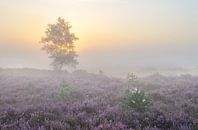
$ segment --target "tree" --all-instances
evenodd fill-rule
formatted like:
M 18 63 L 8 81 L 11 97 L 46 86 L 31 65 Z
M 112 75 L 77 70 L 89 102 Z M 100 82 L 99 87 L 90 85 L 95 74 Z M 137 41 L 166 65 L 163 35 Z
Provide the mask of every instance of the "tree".
M 74 47 L 74 42 L 79 39 L 75 36 L 75 34 L 70 32 L 70 29 L 73 27 L 68 23 L 70 22 L 66 22 L 63 18 L 60 17 L 56 20 L 58 21 L 54 24 L 49 24 L 45 32 L 46 36 L 41 38 L 41 43 L 43 43 L 43 45 L 42 49 L 46 51 L 49 56 L 49 58 L 52 58 L 53 60 L 54 61 L 50 64 L 54 67 L 55 70 L 63 70 L 61 69 L 65 66 L 69 66 L 74 67 L 78 64 L 77 57 L 78 56 L 74 50 L 75 46 Z

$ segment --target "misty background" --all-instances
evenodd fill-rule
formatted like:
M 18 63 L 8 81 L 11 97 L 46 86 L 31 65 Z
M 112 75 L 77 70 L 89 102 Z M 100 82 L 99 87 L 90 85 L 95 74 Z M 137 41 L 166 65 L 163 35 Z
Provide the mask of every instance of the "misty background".
M 47 54 L 41 50 L 41 45 L 39 42 L 44 33 L 47 24 L 54 23 L 58 16 L 63 17 L 70 22 L 73 27 L 72 30 L 80 39 L 76 44 L 76 48 L 79 64 L 76 69 L 84 69 L 90 72 L 97 73 L 100 69 L 106 74 L 116 76 L 124 76 L 129 72 L 133 71 L 139 73 L 156 72 L 186 73 L 197 74 L 198 70 L 197 50 L 198 48 L 198 2 L 195 0 L 174 0 L 176 1 L 168 0 L 164 1 L 154 0 L 147 1 L 127 0 L 123 1 L 115 0 L 111 0 L 107 1 L 103 0 L 98 1 L 94 0 L 74 0 L 70 1 L 58 0 L 57 1 L 49 0 L 27 1 L 23 0 L 4 0 L 0 2 L 0 13 L 2 17 L 0 19 L 0 67 L 7 68 L 26 68 L 53 69 L 50 65 L 51 61 L 47 56 Z

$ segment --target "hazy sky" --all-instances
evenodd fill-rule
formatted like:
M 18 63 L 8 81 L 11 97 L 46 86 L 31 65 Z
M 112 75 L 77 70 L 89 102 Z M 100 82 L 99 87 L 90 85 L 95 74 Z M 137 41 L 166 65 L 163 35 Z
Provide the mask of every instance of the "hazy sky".
M 44 51 L 41 51 L 40 39 L 43 35 L 48 23 L 54 23 L 59 15 L 70 22 L 73 26 L 72 30 L 80 39 L 76 44 L 76 49 L 79 55 L 79 68 L 84 68 L 89 70 L 102 69 L 105 71 L 111 70 L 120 70 L 128 68 L 132 66 L 177 66 L 186 67 L 197 66 L 198 62 L 197 58 L 198 54 L 198 0 L 0 0 L 0 66 L 5 67 L 25 67 L 48 68 L 50 61 Z

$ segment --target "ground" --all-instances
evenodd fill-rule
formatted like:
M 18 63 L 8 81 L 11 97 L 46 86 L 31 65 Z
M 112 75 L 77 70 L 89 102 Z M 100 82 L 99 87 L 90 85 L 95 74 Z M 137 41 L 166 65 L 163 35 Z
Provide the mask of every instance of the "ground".
M 152 100 L 152 104 L 148 109 L 143 112 L 140 112 L 132 110 L 122 110 L 122 101 L 127 89 L 128 84 L 126 79 L 109 77 L 102 74 L 92 74 L 82 70 L 78 70 L 71 73 L 66 71 L 58 72 L 47 70 L 25 69 L 0 69 L 0 128 L 3 129 L 84 129 L 110 129 L 114 130 L 131 129 L 143 129 L 147 130 L 156 129 L 177 129 L 186 130 L 197 129 L 198 117 L 198 77 L 189 75 L 173 76 L 165 76 L 158 74 L 154 74 L 146 77 L 138 78 L 134 86 L 144 91 Z M 61 96 L 62 88 L 61 90 L 62 85 L 66 85 L 69 89 L 70 93 L 65 97 Z

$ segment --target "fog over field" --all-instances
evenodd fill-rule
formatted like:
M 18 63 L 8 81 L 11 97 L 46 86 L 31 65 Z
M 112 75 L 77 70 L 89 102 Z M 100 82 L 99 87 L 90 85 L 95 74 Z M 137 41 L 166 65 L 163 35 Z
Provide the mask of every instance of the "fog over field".
M 69 21 L 73 27 L 71 29 L 79 39 L 75 44 L 78 57 L 79 64 L 77 67 L 80 69 L 85 69 L 91 72 L 96 72 L 100 70 L 112 75 L 125 75 L 134 68 L 171 68 L 197 69 L 198 65 L 197 55 L 198 41 L 197 35 L 198 33 L 198 18 L 196 17 L 198 12 L 197 8 L 198 2 L 195 0 L 184 1 L 186 0 L 174 0 L 159 1 L 155 0 L 147 1 L 124 0 L 126 1 L 112 0 L 107 1 L 103 0 L 99 1 L 95 0 L 78 0 L 66 1 L 62 0 L 54 1 L 50 0 L 34 1 L 25 1 L 8 0 L 0 2 L 1 14 L 5 18 L 1 18 L 0 45 L 0 67 L 23 68 L 53 69 L 48 65 L 51 61 L 46 53 L 41 50 L 42 45 L 39 43 L 48 24 L 56 21 L 57 17 L 62 17 Z
M 19 0 L 2 0 L 0 3 L 0 40 L 0 130 L 198 130 L 198 41 L 198 0 L 193 0 L 109 0 L 39 0 L 35 1 Z

